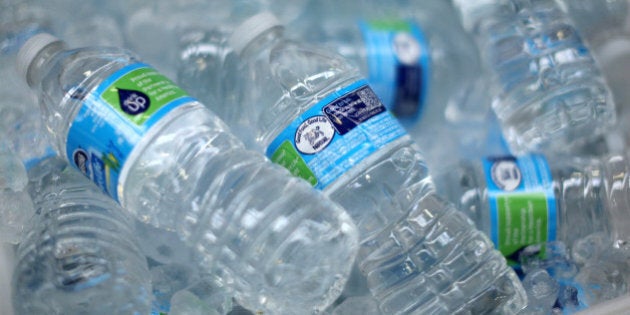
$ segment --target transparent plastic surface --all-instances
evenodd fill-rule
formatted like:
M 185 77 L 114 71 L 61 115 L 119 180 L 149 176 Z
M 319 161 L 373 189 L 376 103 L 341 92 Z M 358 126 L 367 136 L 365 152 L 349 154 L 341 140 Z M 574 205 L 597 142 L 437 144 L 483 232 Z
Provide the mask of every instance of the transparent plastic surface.
M 245 149 L 213 113 L 196 101 L 190 101 L 171 110 L 137 142 L 121 171 L 118 193 L 122 205 L 142 221 L 176 232 L 202 255 L 204 265 L 217 264 L 235 288 L 238 301 L 250 309 L 274 312 L 323 308 L 338 296 L 350 271 L 356 250 L 356 227 L 341 208 L 301 181 L 290 177 L 286 171 L 272 164 L 261 155 Z M 56 149 L 65 153 L 68 130 L 85 97 L 114 72 L 137 61 L 129 52 L 111 48 L 64 50 L 61 41 L 45 47 L 31 64 L 27 82 L 39 91 L 48 128 L 55 134 Z
M 445 312 L 516 312 L 525 305 L 524 292 L 516 276 L 499 253 L 493 250 L 490 241 L 479 231 L 473 228 L 470 221 L 453 207 L 435 194 L 423 159 L 416 145 L 405 135 L 387 145 L 347 171 L 324 189 L 324 193 L 343 206 L 354 219 L 360 229 L 361 247 L 357 261 L 361 270 L 366 276 L 371 291 L 379 303 L 382 312 L 389 314 Z M 274 27 L 262 33 L 247 45 L 240 56 L 242 61 L 234 75 L 240 92 L 233 107 L 223 108 L 219 103 L 217 109 L 248 145 L 262 152 L 297 117 L 327 95 L 359 80 L 358 70 L 340 56 L 286 39 L 282 35 L 282 27 Z
M 513 153 L 518 154 L 537 150 L 561 152 L 565 147 L 578 147 L 609 131 L 616 120 L 615 106 L 611 94 L 591 54 L 567 15 L 554 0 L 535 1 L 527 0 L 499 1 L 494 1 L 454 1 L 460 12 L 464 25 L 473 35 L 486 66 L 493 75 L 494 87 L 491 92 L 494 97 L 493 108 L 502 126 L 504 135 Z
M 628 210 L 630 206 L 628 180 L 629 165 L 627 155 L 610 155 L 599 159 L 561 156 L 552 156 L 547 159 L 550 167 L 557 207 L 556 211 L 558 225 L 557 238 L 570 246 L 576 241 L 596 232 L 604 232 L 608 237 L 611 246 L 619 248 L 627 248 L 630 237 L 627 227 L 629 223 Z M 447 172 L 435 175 L 438 190 L 442 192 L 473 220 L 480 229 L 490 234 L 491 227 L 487 183 L 481 161 L 464 161 Z
M 13 276 L 13 303 L 18 314 L 38 314 L 85 313 L 94 314 L 133 313 L 146 314 L 150 311 L 151 288 L 146 261 L 140 253 L 130 225 L 131 219 L 115 202 L 101 192 L 81 174 L 60 159 L 52 158 L 40 163 L 29 172 L 29 191 L 34 201 L 37 214 L 32 217 L 31 225 L 17 251 L 16 266 Z

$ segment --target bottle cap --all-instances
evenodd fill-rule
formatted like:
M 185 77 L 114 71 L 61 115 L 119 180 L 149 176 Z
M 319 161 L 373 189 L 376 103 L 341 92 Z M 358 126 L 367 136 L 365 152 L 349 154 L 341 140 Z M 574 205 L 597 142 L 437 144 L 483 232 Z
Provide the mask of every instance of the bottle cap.
M 229 38 L 229 43 L 236 53 L 240 55 L 243 49 L 254 39 L 269 29 L 282 25 L 275 15 L 270 12 L 265 11 L 250 17 L 237 27 Z
M 35 35 L 28 39 L 20 49 L 17 56 L 17 70 L 19 75 L 26 79 L 27 79 L 28 71 L 31 64 L 39 52 L 52 43 L 56 42 L 60 42 L 61 40 L 54 36 L 46 33 L 40 33 Z

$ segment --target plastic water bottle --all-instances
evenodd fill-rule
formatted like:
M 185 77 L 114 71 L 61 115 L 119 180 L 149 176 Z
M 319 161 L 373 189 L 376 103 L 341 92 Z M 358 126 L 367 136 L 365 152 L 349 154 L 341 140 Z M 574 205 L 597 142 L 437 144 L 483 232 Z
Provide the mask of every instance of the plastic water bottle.
M 357 260 L 360 269 L 366 276 L 370 290 L 384 314 L 468 312 L 515 312 L 524 306 L 524 292 L 516 276 L 483 233 L 473 228 L 470 221 L 452 206 L 435 194 L 422 157 L 417 147 L 394 117 L 389 113 L 356 69 L 340 56 L 309 47 L 283 37 L 283 27 L 271 13 L 263 12 L 249 18 L 236 28 L 230 38 L 231 45 L 242 61 L 237 75 L 240 92 L 239 107 L 228 109 L 241 114 L 228 117 L 239 119 L 229 121 L 249 143 L 266 153 L 273 161 L 290 169 L 292 173 L 310 183 L 343 206 L 354 219 L 360 229 L 361 247 Z
M 415 139 L 423 144 L 434 145 L 430 138 L 421 136 L 426 132 L 435 132 L 436 128 L 447 130 L 454 125 L 450 122 L 470 121 L 474 115 L 477 122 L 485 118 L 485 103 L 481 94 L 475 93 L 479 88 L 475 79 L 479 73 L 478 56 L 471 38 L 465 35 L 453 8 L 448 2 L 431 0 L 418 3 L 411 1 L 397 1 L 384 4 L 374 1 L 356 1 L 340 3 L 332 1 L 311 1 L 303 16 L 289 24 L 290 28 L 296 30 L 303 41 L 336 51 L 358 66 L 377 94 L 383 99 L 385 104 L 405 126 Z M 228 91 L 236 85 L 230 79 L 232 50 L 219 35 L 231 32 L 236 25 L 222 23 L 210 31 L 186 38 L 182 42 L 183 47 L 180 51 L 181 63 L 177 81 L 187 88 L 194 89 L 202 100 L 212 100 L 218 98 L 220 102 L 230 102 Z
M 490 101 L 485 94 L 485 80 L 477 80 L 480 71 L 478 54 L 471 37 L 466 35 L 452 6 L 447 1 L 435 0 L 418 2 L 404 0 L 384 3 L 374 1 L 356 0 L 341 3 L 333 1 L 311 1 L 303 17 L 294 21 L 288 25 L 303 41 L 336 51 L 357 65 L 376 93 L 403 124 L 414 140 L 422 147 L 432 148 L 425 156 L 428 163 L 451 158 L 456 162 L 457 148 L 466 153 L 484 142 L 486 118 L 490 109 Z M 191 32 L 181 38 L 177 82 L 205 103 L 227 104 L 219 108 L 213 108 L 220 116 L 227 115 L 240 116 L 234 95 L 240 92 L 233 90 L 239 85 L 232 74 L 234 70 L 235 54 L 226 39 L 236 25 L 222 22 L 211 30 Z
M 29 171 L 29 192 L 36 206 L 37 214 L 32 219 L 32 224 L 17 251 L 17 262 L 13 277 L 13 304 L 18 314 L 149 314 L 151 298 L 151 285 L 145 258 L 140 254 L 130 225 L 131 219 L 112 199 L 105 195 L 91 182 L 61 159 L 51 158 L 40 163 Z
M 306 0 L 295 0 L 291 1 L 281 0 L 217 0 L 209 2 L 204 0 L 155 0 L 150 2 L 121 0 L 113 2 L 111 6 L 115 8 L 121 16 L 128 47 L 142 56 L 147 61 L 169 77 L 174 77 L 176 70 L 175 66 L 180 54 L 177 43 L 181 38 L 188 38 L 201 30 L 207 30 L 217 25 L 231 24 L 238 20 L 241 15 L 256 12 L 264 8 L 271 9 L 282 15 L 283 19 L 287 21 L 295 19 L 300 15 Z
M 630 240 L 629 215 L 628 158 L 623 155 L 611 155 L 602 159 L 556 156 L 548 159 L 541 155 L 491 157 L 481 160 L 463 161 L 448 172 L 434 175 L 438 191 L 442 192 L 472 219 L 478 227 L 487 233 L 504 255 L 516 259 L 520 251 L 528 245 L 560 240 L 572 247 L 576 241 L 596 232 L 606 232 L 610 247 L 627 248 Z
M 3 83 L 0 87 L 0 133 L 3 137 L 0 146 L 2 169 L 11 172 L 0 175 L 12 186 L 7 188 L 0 188 L 0 197 L 1 239 L 15 244 L 20 241 L 20 234 L 26 222 L 33 214 L 33 205 L 27 192 L 18 187 L 26 184 L 26 169 L 34 166 L 41 160 L 54 154 L 46 131 L 41 120 L 41 114 L 34 96 L 15 71 L 16 54 L 27 39 L 38 33 L 54 30 L 61 30 L 59 21 L 68 21 L 68 18 L 56 18 L 58 13 L 49 2 L 4 0 L 0 2 L 0 77 Z M 91 28 L 90 36 L 95 42 L 95 38 L 107 38 L 112 40 L 117 36 L 93 36 L 101 28 Z M 84 27 L 83 22 L 88 19 L 73 18 L 74 27 Z M 89 37 L 83 34 L 83 38 Z
M 420 1 L 408 0 L 384 1 L 346 1 L 342 7 L 336 1 L 314 1 L 312 10 L 301 27 L 299 36 L 306 42 L 332 49 L 356 64 L 385 105 L 412 133 L 419 132 L 436 119 L 443 124 L 446 107 L 463 107 L 465 102 L 472 102 L 470 92 L 475 79 L 479 74 L 479 57 L 472 40 L 463 30 L 455 11 L 449 2 L 438 0 Z M 481 113 L 481 106 L 477 105 L 475 111 Z M 425 113 L 427 119 L 421 119 Z
M 138 218 L 157 227 L 174 231 L 203 256 L 202 264 L 207 268 L 213 266 L 224 271 L 226 282 L 234 285 L 236 300 L 251 309 L 269 312 L 315 311 L 331 303 L 338 295 L 350 271 L 357 248 L 356 227 L 343 209 L 300 180 L 292 177 L 283 169 L 272 164 L 261 155 L 245 149 L 240 141 L 230 133 L 224 123 L 204 106 L 189 96 L 172 82 L 127 51 L 115 48 L 88 48 L 67 50 L 63 42 L 52 36 L 46 34 L 33 37 L 20 50 L 17 66 L 29 85 L 37 91 L 46 114 L 46 125 L 53 133 L 55 148 L 67 159 Z
M 185 35 L 189 29 L 208 27 L 216 20 L 228 15 L 231 8 L 229 1 L 215 1 L 211 2 L 199 0 L 186 0 L 168 1 L 161 0 L 152 2 L 140 1 L 115 1 L 114 5 L 122 16 L 122 23 L 127 41 L 127 46 L 142 55 L 144 59 L 169 77 L 175 77 L 175 64 L 178 52 L 176 48 L 178 37 Z
M 501 123 L 504 135 L 514 154 L 522 154 L 528 151 L 559 151 L 578 147 L 610 130 L 616 119 L 615 106 L 608 87 L 590 53 L 567 15 L 554 0 L 498 0 L 476 1 L 453 0 L 461 15 L 464 27 L 474 36 L 485 65 L 493 75 L 494 87 L 491 91 L 494 97 L 492 107 Z
M 0 262 L 2 262 L 0 265 L 0 284 L 2 284 L 2 290 L 0 290 L 0 304 L 4 313 L 7 315 L 14 315 L 13 306 L 11 300 L 12 290 L 10 285 L 11 281 L 12 274 L 14 267 L 15 250 L 13 245 L 9 243 L 2 243 L 0 246 Z

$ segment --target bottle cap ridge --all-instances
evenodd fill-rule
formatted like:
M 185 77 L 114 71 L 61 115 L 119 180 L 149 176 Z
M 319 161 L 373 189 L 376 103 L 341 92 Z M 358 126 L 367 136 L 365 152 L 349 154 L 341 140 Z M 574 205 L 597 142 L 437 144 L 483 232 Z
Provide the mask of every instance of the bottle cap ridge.
M 261 34 L 270 29 L 282 25 L 275 15 L 270 12 L 265 11 L 250 17 L 237 27 L 229 38 L 229 43 L 236 53 L 240 54 L 242 51 L 250 42 Z
M 27 80 L 28 71 L 31 64 L 34 60 L 38 53 L 47 46 L 52 43 L 62 41 L 54 36 L 50 34 L 46 33 L 40 33 L 35 35 L 28 39 L 20 49 L 17 56 L 17 61 L 16 65 L 17 69 L 19 75 Z

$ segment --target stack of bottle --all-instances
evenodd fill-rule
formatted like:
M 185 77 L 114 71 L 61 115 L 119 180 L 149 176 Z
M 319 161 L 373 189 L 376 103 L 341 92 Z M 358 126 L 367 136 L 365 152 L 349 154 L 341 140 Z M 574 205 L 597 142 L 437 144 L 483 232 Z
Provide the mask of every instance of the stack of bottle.
M 15 265 L 10 286 L 13 307 L 0 305 L 1 314 L 487 314 L 573 314 L 628 293 L 630 225 L 630 169 L 623 106 L 622 72 L 609 65 L 624 55 L 610 52 L 628 35 L 627 1 L 503 0 L 474 1 L 402 0 L 384 3 L 371 0 L 333 1 L 202 0 L 81 2 L 0 0 L 0 76 L 5 83 L 0 89 L 0 237 L 15 246 Z M 588 23 L 582 18 L 588 12 L 597 15 Z

